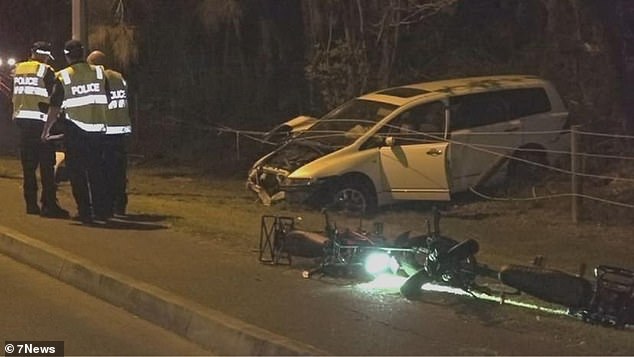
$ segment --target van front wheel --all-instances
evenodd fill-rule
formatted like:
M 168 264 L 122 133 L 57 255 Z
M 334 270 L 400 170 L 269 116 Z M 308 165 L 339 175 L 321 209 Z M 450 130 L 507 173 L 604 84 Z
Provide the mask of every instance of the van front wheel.
M 343 212 L 353 214 L 361 214 L 371 213 L 376 210 L 377 204 L 376 194 L 370 183 L 366 183 L 361 178 L 350 177 L 342 180 L 337 186 L 332 196 L 333 202 L 338 209 Z

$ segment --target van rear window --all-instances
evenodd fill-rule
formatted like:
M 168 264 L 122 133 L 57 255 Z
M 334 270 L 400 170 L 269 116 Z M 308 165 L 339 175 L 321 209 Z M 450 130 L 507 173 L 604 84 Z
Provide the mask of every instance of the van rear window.
M 543 88 L 520 88 L 470 94 L 452 97 L 450 100 L 451 116 L 451 129 L 456 130 L 465 128 L 482 126 L 519 118 L 535 114 L 548 112 L 552 109 L 548 96 Z
M 550 102 L 548 96 L 543 88 L 528 88 L 524 89 L 517 89 L 505 91 L 503 93 L 510 105 L 511 118 L 517 118 L 540 113 L 549 112 L 551 108 Z
M 393 96 L 403 98 L 407 98 L 416 96 L 424 94 L 429 92 L 421 89 L 406 87 L 400 87 L 396 88 L 392 88 L 377 92 L 377 94 Z

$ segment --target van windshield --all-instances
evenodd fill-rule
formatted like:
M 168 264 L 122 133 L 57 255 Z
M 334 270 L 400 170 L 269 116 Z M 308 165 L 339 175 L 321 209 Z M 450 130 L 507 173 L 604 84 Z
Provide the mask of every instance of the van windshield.
M 378 122 L 394 111 L 397 107 L 396 105 L 361 99 L 354 99 L 345 103 L 327 114 L 305 132 L 296 139 L 303 140 L 318 141 L 319 143 L 333 147 L 343 147 L 351 144 L 373 127 Z

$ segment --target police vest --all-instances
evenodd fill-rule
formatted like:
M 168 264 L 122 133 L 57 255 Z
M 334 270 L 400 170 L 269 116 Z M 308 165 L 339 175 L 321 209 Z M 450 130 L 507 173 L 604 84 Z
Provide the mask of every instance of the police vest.
M 106 113 L 108 104 L 107 100 L 105 80 L 103 67 L 90 65 L 84 62 L 80 62 L 72 65 L 58 72 L 57 76 L 63 85 L 65 95 L 61 106 L 65 111 L 66 119 L 72 122 L 85 132 L 106 132 Z
M 107 124 L 106 134 L 126 134 L 131 133 L 131 122 L 129 112 L 127 94 L 127 83 L 120 73 L 112 70 L 106 70 L 105 72 L 109 83 L 110 95 L 110 101 L 108 105 L 108 110 L 106 114 Z
M 44 77 L 48 70 L 54 71 L 49 65 L 32 60 L 18 63 L 15 68 L 13 96 L 13 117 L 17 119 L 27 119 L 45 121 L 47 120 L 47 115 L 39 110 L 39 102 L 49 104 L 49 95 L 44 82 Z

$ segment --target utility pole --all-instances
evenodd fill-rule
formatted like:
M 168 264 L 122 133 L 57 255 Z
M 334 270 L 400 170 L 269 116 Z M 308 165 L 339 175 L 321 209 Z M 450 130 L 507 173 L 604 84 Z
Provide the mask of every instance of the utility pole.
M 87 48 L 88 44 L 86 20 L 86 0 L 72 0 L 72 39 L 79 40 Z

